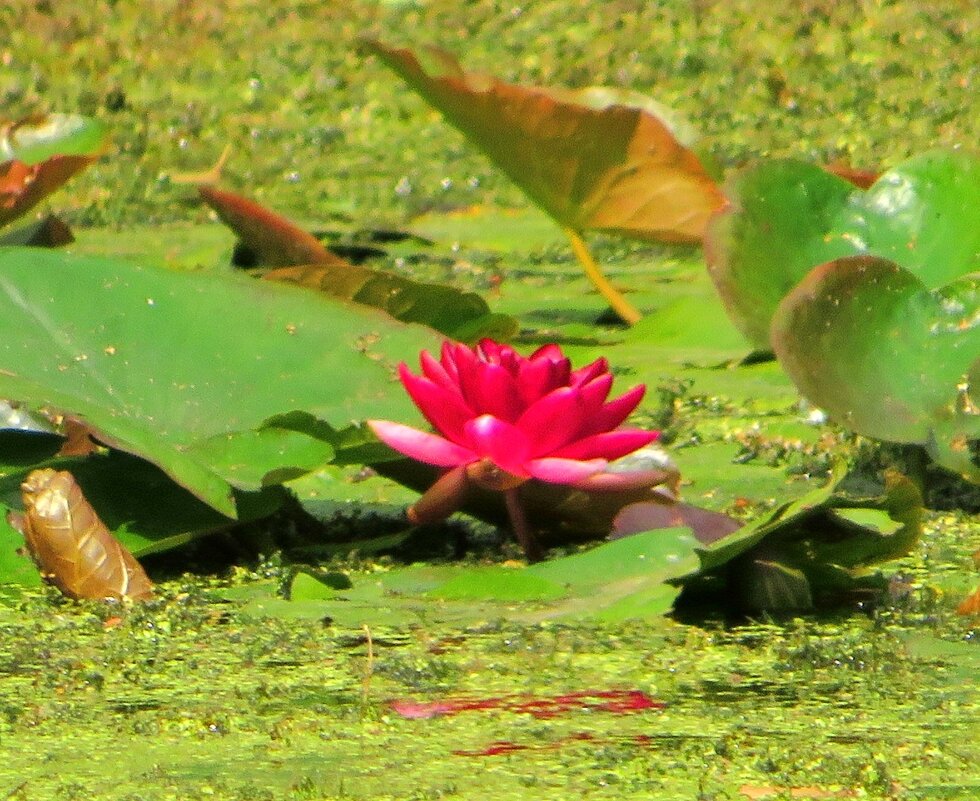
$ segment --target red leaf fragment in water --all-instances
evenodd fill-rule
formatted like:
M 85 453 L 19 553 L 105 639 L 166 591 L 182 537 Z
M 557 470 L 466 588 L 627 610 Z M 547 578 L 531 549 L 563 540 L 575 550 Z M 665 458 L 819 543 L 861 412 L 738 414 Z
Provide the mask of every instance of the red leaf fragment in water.
M 481 700 L 449 699 L 433 702 L 421 702 L 397 700 L 389 703 L 393 711 L 405 718 L 412 719 L 426 719 L 446 715 L 454 715 L 464 711 L 480 711 L 499 708 L 503 706 L 504 699 L 498 698 L 490 698 Z
M 612 712 L 616 714 L 624 714 L 651 709 L 663 709 L 665 704 L 652 698 L 644 692 L 636 690 L 631 691 L 596 693 L 598 697 L 607 699 L 595 707 L 602 711 Z
M 452 698 L 431 702 L 419 702 L 407 700 L 397 700 L 390 702 L 390 708 L 402 717 L 410 719 L 427 719 L 439 716 L 447 716 L 469 711 L 501 710 L 521 714 L 529 714 L 538 719 L 549 719 L 576 711 L 598 711 L 616 714 L 628 714 L 653 709 L 663 709 L 666 705 L 640 690 L 611 690 L 607 691 L 585 691 L 549 697 L 502 696 L 482 699 Z
M 497 756 L 525 750 L 529 750 L 532 746 L 506 741 L 494 741 L 483 749 L 469 750 L 453 750 L 452 753 L 457 756 L 481 757 L 490 756 Z
M 848 181 L 855 186 L 861 189 L 869 189 L 878 179 L 881 173 L 877 171 L 858 168 L 853 167 L 842 161 L 835 161 L 824 165 L 823 169 L 830 173 L 835 175 Z

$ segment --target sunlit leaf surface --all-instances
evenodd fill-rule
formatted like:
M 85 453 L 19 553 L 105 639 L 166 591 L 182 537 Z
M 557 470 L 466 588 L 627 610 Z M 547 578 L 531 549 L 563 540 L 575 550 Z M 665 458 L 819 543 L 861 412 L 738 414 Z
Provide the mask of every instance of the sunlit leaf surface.
M 700 242 L 709 215 L 725 201 L 695 154 L 681 143 L 691 139 L 690 129 L 657 103 L 637 93 L 598 86 L 577 91 L 515 86 L 488 75 L 465 72 L 451 54 L 432 47 L 413 52 L 370 40 L 364 44 L 493 160 L 536 203 L 562 225 L 576 231 L 593 230 L 650 240 L 674 242 Z

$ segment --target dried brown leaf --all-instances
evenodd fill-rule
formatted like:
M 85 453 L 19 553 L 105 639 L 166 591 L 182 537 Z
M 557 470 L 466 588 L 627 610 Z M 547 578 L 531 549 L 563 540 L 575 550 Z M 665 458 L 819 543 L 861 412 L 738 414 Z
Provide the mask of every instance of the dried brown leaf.
M 27 546 L 43 577 L 70 597 L 77 599 L 121 599 L 144 600 L 152 597 L 152 584 L 140 564 L 112 535 L 85 498 L 70 472 L 42 469 L 31 472 L 21 486 L 25 511 L 22 517 L 10 521 L 22 528 Z
M 964 616 L 980 616 L 980 586 L 975 591 L 964 599 L 957 607 L 957 613 Z
M 670 112 L 633 93 L 601 87 L 573 91 L 511 85 L 491 76 L 465 72 L 451 54 L 435 48 L 420 49 L 417 53 L 371 40 L 364 43 L 493 160 L 534 201 L 562 225 L 575 231 L 595 230 L 648 240 L 675 242 L 700 242 L 709 216 L 725 203 L 722 193 L 693 152 L 683 145 L 666 119 Z
M 256 254 L 259 264 L 271 267 L 284 267 L 315 264 L 347 265 L 347 262 L 329 251 L 316 237 L 294 225 L 290 221 L 255 202 L 238 194 L 206 185 L 199 185 L 198 190 L 202 198 L 218 215 L 225 224 L 235 232 L 243 243 Z
M 29 166 L 20 161 L 14 160 L 0 163 L 0 226 L 5 224 L 21 216 L 57 189 L 73 176 L 95 161 L 96 156 L 65 155 L 52 157 L 41 163 Z

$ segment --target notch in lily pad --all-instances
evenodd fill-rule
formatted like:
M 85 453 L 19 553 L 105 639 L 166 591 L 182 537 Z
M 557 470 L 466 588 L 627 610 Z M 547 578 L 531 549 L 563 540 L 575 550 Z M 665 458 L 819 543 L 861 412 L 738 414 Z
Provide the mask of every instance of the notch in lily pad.
M 962 151 L 932 151 L 914 157 L 884 172 L 867 191 L 815 165 L 787 158 L 762 162 L 732 174 L 724 187 L 731 205 L 717 213 L 709 223 L 704 245 L 709 271 L 732 320 L 758 350 L 770 348 L 770 326 L 780 302 L 814 267 L 839 258 L 862 255 L 888 259 L 917 277 L 928 289 L 937 289 L 960 277 L 980 269 L 980 227 L 977 223 L 977 210 L 980 206 L 980 158 Z

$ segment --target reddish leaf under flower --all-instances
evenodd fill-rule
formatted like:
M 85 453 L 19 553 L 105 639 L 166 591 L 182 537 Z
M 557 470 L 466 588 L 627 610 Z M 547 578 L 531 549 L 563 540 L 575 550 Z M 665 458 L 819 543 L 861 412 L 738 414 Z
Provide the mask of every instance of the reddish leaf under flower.
M 741 528 L 743 524 L 739 521 L 726 515 L 679 502 L 671 504 L 644 501 L 627 505 L 620 510 L 613 522 L 613 528 L 609 538 L 613 540 L 657 529 L 684 526 L 689 527 L 697 540 L 703 544 L 709 544 Z

